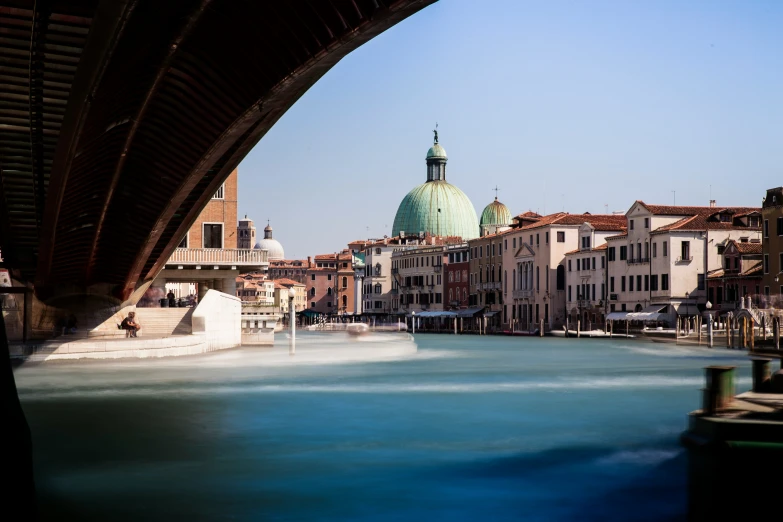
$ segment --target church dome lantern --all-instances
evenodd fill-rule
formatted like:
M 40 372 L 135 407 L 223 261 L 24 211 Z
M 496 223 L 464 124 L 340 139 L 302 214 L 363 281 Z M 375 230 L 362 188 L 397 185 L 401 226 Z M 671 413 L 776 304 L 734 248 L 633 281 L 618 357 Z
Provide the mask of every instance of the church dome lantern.
M 426 154 L 427 174 L 426 182 L 413 188 L 403 199 L 399 206 L 395 217 L 392 231 L 394 235 L 428 233 L 435 236 L 458 236 L 465 240 L 479 237 L 478 219 L 472 203 L 460 189 L 446 181 L 446 165 L 448 158 L 445 150 L 438 142 L 437 130 L 435 132 L 434 142 Z

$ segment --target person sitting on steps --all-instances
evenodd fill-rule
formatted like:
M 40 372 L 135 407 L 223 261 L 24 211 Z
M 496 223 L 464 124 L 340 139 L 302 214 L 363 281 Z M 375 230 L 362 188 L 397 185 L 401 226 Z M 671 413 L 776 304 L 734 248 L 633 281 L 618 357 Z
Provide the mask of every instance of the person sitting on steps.
M 121 324 L 121 328 L 128 331 L 130 337 L 137 337 L 137 332 L 141 329 L 141 325 L 136 321 L 135 316 L 135 312 L 131 311 L 125 319 L 124 318 Z

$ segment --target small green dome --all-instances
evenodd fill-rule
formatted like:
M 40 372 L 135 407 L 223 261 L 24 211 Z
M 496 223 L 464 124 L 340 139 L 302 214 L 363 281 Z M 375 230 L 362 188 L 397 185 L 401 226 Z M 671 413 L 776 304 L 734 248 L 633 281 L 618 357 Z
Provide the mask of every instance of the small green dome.
M 422 184 L 412 189 L 404 198 L 399 207 L 394 220 L 392 233 L 396 236 L 403 232 L 412 235 L 421 232 L 429 233 L 436 236 L 458 236 L 466 240 L 479 237 L 478 219 L 473 205 L 469 199 L 460 189 L 444 180 L 436 180 Z M 435 145 L 430 151 L 436 147 L 443 150 L 439 145 Z
M 427 153 L 426 159 L 441 159 L 448 160 L 447 155 L 445 150 L 440 144 L 436 143 L 431 147 L 430 147 Z
M 507 225 L 511 224 L 511 214 L 508 208 L 496 198 L 493 202 L 486 206 L 481 216 L 480 225 Z

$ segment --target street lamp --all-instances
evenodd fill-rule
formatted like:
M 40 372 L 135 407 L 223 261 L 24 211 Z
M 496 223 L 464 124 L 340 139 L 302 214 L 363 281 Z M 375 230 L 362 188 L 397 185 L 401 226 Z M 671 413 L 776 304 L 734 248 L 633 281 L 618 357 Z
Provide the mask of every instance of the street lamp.
M 295 309 L 294 300 L 296 293 L 295 289 L 291 286 L 288 291 L 289 303 L 289 311 L 290 333 L 290 343 L 289 352 L 292 356 L 295 352 Z
M 711 317 L 711 313 L 710 311 L 712 307 L 712 303 L 708 300 L 705 305 L 707 318 L 708 323 L 707 324 L 708 348 L 713 348 L 713 322 Z

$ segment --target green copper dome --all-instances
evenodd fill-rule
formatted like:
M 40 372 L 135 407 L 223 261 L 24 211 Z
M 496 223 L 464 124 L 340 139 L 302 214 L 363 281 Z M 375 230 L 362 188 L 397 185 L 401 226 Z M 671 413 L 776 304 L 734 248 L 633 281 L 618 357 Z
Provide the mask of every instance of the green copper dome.
M 393 235 L 399 235 L 401 231 L 408 235 L 415 235 L 422 231 L 438 236 L 459 236 L 466 240 L 479 237 L 478 219 L 474 208 L 470 200 L 460 189 L 444 180 L 435 180 L 420 185 L 411 190 L 402 200 L 395 217 L 393 227 Z
M 511 214 L 508 208 L 496 198 L 493 202 L 486 206 L 481 216 L 480 225 L 507 225 L 511 223 Z
M 436 142 L 427 152 L 426 159 L 432 159 L 436 158 L 446 160 L 448 159 L 445 149 L 441 145 Z
M 479 227 L 476 212 L 470 200 L 461 190 L 447 182 L 445 172 L 448 158 L 442 146 L 438 144 L 438 135 L 435 129 L 433 146 L 428 150 L 426 159 L 427 169 L 427 182 L 412 189 L 404 198 L 400 204 L 394 220 L 392 233 L 395 237 L 403 232 L 407 235 L 417 235 L 422 232 L 437 236 L 458 236 L 466 240 L 479 237 Z

